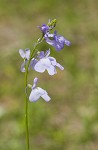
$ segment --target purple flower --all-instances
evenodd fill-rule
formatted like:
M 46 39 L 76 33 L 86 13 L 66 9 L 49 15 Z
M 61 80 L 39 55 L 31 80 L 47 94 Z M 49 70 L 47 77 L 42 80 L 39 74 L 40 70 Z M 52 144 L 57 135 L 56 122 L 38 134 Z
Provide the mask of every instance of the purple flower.
M 30 49 L 22 50 L 24 49 L 19 49 L 19 53 L 20 55 L 24 60 L 24 61 L 21 66 L 21 71 L 24 72 L 25 72 L 25 66 L 27 63 L 30 57 Z
M 50 20 L 49 18 L 48 25 L 44 24 L 40 27 L 41 26 L 38 26 L 42 32 L 42 33 L 46 34 L 46 33 L 51 31 L 49 30 L 52 30 L 56 25 L 56 19 Z
M 53 57 L 48 56 L 50 55 L 50 50 L 47 50 L 44 54 L 44 50 L 43 52 L 42 50 L 38 56 L 38 59 L 33 60 L 31 67 L 36 71 L 42 73 L 46 70 L 48 71 L 49 75 L 53 75 L 57 73 L 56 71 L 56 67 L 57 67 L 62 70 L 64 70 L 64 66 L 63 68 L 59 63 L 57 63 L 55 58 Z
M 29 98 L 30 102 L 35 102 L 36 101 L 41 97 L 47 102 L 49 102 L 51 98 L 49 97 L 47 92 L 43 89 L 39 87 L 36 87 L 37 81 L 38 83 L 38 78 L 35 78 L 34 80 L 34 84 L 33 84 L 31 92 Z
M 71 42 L 66 39 L 62 36 L 61 35 L 57 35 L 56 31 L 54 31 L 54 34 L 50 34 L 47 32 L 44 37 L 45 37 L 46 42 L 51 45 L 54 46 L 57 51 L 59 51 L 64 48 L 65 43 L 68 47 L 69 46 L 71 45 Z
M 46 34 L 49 30 L 49 26 L 48 26 L 45 24 L 44 24 L 41 26 L 42 27 L 38 26 L 42 32 L 42 33 Z

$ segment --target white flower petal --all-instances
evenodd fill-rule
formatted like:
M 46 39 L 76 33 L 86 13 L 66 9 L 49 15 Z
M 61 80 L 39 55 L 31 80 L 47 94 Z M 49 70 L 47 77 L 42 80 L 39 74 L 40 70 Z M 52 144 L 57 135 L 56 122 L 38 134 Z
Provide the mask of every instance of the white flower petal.
M 48 34 L 47 33 L 48 37 L 53 38 L 54 36 L 54 34 Z
M 53 75 L 57 73 L 55 67 L 51 65 L 51 66 L 47 68 L 47 72 L 48 70 L 49 75 Z
M 48 58 L 45 58 L 41 59 L 41 64 L 46 68 L 50 66 L 51 64 L 50 60 Z
M 52 99 L 47 95 L 49 94 L 45 94 L 40 96 L 47 102 L 48 102 Z
M 40 95 L 47 94 L 46 90 L 43 89 L 39 87 L 37 87 L 38 91 L 39 91 Z
M 32 90 L 30 94 L 29 99 L 32 103 L 33 102 L 37 101 L 40 97 L 41 96 L 40 91 L 36 88 Z
M 59 69 L 64 70 L 64 67 L 62 66 L 58 63 L 56 65 Z
M 24 59 L 25 58 L 25 54 L 24 50 L 20 49 L 19 48 L 19 53 L 22 58 Z
M 21 72 L 25 72 L 25 62 L 23 62 L 21 66 Z
M 43 73 L 45 71 L 45 67 L 41 61 L 40 59 L 35 65 L 34 68 L 35 71 Z
M 25 53 L 25 57 L 28 61 L 29 60 L 30 54 L 30 49 L 26 49 Z
M 39 87 L 36 88 L 39 90 L 41 96 L 46 102 L 50 101 L 51 98 L 49 97 L 47 92 L 45 92 L 47 91 Z
M 45 70 L 46 69 L 51 66 L 51 63 L 49 59 L 47 58 L 43 58 L 41 59 L 35 64 L 34 69 L 35 71 L 43 73 Z

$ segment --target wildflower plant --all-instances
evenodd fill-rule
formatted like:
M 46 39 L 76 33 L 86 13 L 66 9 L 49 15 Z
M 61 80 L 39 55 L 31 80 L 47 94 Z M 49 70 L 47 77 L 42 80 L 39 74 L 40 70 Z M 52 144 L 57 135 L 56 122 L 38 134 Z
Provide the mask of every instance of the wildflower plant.
M 44 24 L 42 26 L 38 26 L 42 34 L 40 38 L 35 42 L 32 50 L 28 49 L 22 50 L 21 48 L 19 51 L 20 56 L 22 57 L 24 61 L 23 62 L 21 66 L 21 72 L 24 72 L 25 80 L 25 115 L 26 133 L 26 150 L 29 150 L 29 137 L 28 120 L 28 102 L 35 102 L 41 98 L 42 98 L 47 102 L 49 102 L 51 99 L 46 90 L 42 89 L 41 87 L 37 87 L 38 78 L 36 76 L 33 80 L 33 85 L 29 84 L 28 83 L 28 74 L 30 69 L 34 70 L 35 71 L 40 73 L 44 73 L 45 71 L 49 72 L 47 73 L 52 76 L 53 75 L 57 73 L 56 68 L 57 66 L 60 70 L 64 70 L 64 67 L 58 63 L 54 57 L 50 56 L 50 48 L 47 50 L 38 51 L 38 45 L 40 45 L 40 43 L 45 42 L 54 47 L 56 51 L 59 51 L 63 49 L 64 47 L 64 45 L 70 46 L 71 42 L 66 39 L 62 36 L 57 34 L 57 33 L 55 30 L 54 33 L 51 33 L 51 29 L 52 30 L 55 28 L 56 24 L 56 19 L 52 19 L 54 20 L 49 20 L 47 24 L 48 25 Z M 31 90 L 31 91 L 28 97 L 27 89 L 30 88 Z

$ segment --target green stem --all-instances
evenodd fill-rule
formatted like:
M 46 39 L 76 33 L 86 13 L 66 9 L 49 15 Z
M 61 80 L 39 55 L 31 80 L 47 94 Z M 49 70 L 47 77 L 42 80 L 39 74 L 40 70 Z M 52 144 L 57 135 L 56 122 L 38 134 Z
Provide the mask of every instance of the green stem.
M 38 40 L 36 44 L 31 53 L 30 58 L 28 61 L 27 65 L 25 65 L 25 71 L 26 69 L 25 74 L 25 82 L 24 80 L 25 84 L 25 118 L 26 132 L 26 150 L 29 150 L 29 133 L 28 120 L 28 103 L 27 90 L 28 76 L 28 70 L 30 63 L 30 62 L 34 55 L 36 51 L 36 49 L 39 43 L 43 41 L 44 39 L 42 34 L 42 38 L 41 36 L 40 40 Z
M 27 91 L 27 78 L 28 72 L 28 68 L 26 66 L 25 79 L 25 93 L 26 91 L 25 96 L 25 118 L 26 132 L 26 150 L 29 150 L 29 136 L 28 123 L 28 104 Z

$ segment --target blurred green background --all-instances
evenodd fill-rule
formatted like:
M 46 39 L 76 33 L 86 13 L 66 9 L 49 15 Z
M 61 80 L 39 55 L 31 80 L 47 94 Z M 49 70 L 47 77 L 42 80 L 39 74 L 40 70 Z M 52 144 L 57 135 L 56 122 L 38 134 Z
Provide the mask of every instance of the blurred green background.
M 39 77 L 39 83 L 37 85 L 47 90 L 52 99 L 49 103 L 45 103 L 42 99 L 34 103 L 29 103 L 29 119 L 30 141 L 30 149 L 35 150 L 98 150 L 98 51 L 97 47 L 98 43 L 98 0 L 27 0 L 0 0 L 0 150 L 25 150 L 25 130 L 24 115 L 25 111 L 24 96 L 24 74 L 20 72 L 20 67 L 23 60 L 20 58 L 18 50 L 28 48 L 32 49 L 34 42 L 41 36 L 40 30 L 36 27 L 48 22 L 48 19 L 57 19 L 57 23 L 56 30 L 67 39 L 71 41 L 72 45 L 69 47 L 65 46 L 63 50 L 57 53 L 54 48 L 45 43 L 44 43 L 39 46 L 39 50 L 45 50 L 51 47 L 51 55 L 55 57 L 59 63 L 63 65 L 65 69 L 64 71 L 58 70 L 58 74 L 51 77 L 47 72 L 40 74 L 31 70 L 29 74 L 29 82 L 31 85 L 35 76 Z

